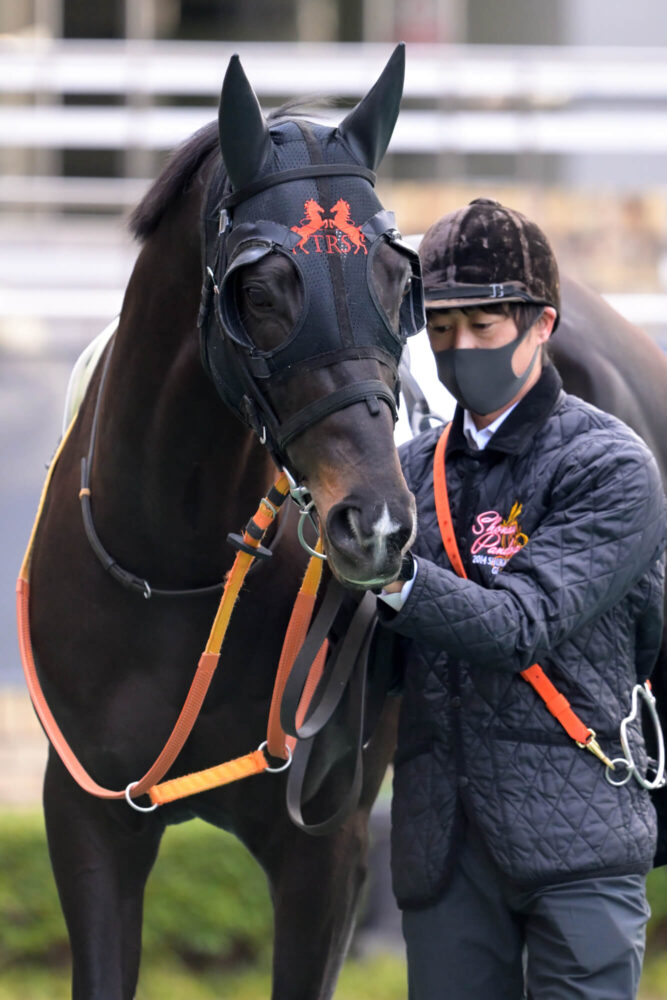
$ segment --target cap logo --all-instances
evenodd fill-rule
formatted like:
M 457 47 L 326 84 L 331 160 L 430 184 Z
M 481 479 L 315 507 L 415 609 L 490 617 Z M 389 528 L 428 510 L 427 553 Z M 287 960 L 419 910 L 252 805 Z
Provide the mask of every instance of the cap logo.
M 340 254 L 357 253 L 361 250 L 367 255 L 366 238 L 361 229 L 351 218 L 349 203 L 341 197 L 331 208 L 326 216 L 324 208 L 313 199 L 308 199 L 304 205 L 304 216 L 297 225 L 290 228 L 301 237 L 293 250 L 294 254 L 300 250 L 308 255 L 313 248 L 316 253 Z M 306 248 L 309 243 L 310 249 Z

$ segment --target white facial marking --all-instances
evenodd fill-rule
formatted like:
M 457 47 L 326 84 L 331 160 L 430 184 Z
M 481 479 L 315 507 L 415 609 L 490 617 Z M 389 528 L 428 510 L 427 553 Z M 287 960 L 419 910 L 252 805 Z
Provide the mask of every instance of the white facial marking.
M 373 526 L 373 546 L 376 563 L 380 562 L 385 556 L 387 544 L 387 538 L 396 532 L 400 529 L 400 524 L 392 519 L 386 502 L 383 505 L 382 513 Z

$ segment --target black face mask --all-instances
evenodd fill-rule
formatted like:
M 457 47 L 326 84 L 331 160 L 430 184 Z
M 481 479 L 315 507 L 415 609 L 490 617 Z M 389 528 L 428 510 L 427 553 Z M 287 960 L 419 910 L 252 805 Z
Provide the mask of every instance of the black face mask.
M 515 376 L 511 363 L 515 351 L 529 333 L 530 328 L 510 343 L 498 348 L 463 349 L 450 348 L 434 353 L 439 379 L 451 394 L 464 409 L 483 416 L 503 408 L 515 397 L 527 380 L 534 368 L 541 348 L 539 343 L 526 370 L 521 376 Z

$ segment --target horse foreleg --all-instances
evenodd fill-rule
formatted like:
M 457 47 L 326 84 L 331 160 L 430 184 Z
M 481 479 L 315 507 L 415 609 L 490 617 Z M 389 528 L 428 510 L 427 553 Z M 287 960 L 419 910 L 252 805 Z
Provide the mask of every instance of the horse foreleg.
M 262 858 L 271 883 L 275 918 L 272 1000 L 329 1000 L 333 995 L 337 978 L 351 938 L 359 895 L 366 874 L 368 841 L 366 811 L 361 809 L 330 837 L 310 837 L 293 827 L 286 832 L 274 857 Z
M 140 957 L 143 898 L 146 881 L 156 856 L 163 827 L 153 814 L 145 815 L 133 811 L 123 802 L 104 802 L 81 791 L 65 771 L 59 760 L 50 753 L 44 784 L 44 808 L 50 856 L 71 944 L 73 969 L 72 1000 L 133 1000 L 137 983 Z

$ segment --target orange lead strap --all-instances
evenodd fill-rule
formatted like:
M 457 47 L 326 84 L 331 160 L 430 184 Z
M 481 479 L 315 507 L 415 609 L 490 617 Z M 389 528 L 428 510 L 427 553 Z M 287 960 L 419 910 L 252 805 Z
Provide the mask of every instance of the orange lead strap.
M 556 688 L 546 675 L 539 664 L 535 663 L 521 672 L 521 676 L 532 686 L 544 703 L 547 709 L 557 720 L 579 747 L 587 749 L 597 757 L 610 769 L 614 771 L 614 764 L 603 752 L 597 740 L 595 731 L 586 726 L 572 709 L 569 702 Z M 451 426 L 451 422 L 443 431 L 436 446 L 434 461 L 434 492 L 437 518 L 444 547 L 453 569 L 459 577 L 467 579 L 467 574 L 456 542 L 446 486 L 445 455 L 447 442 Z

